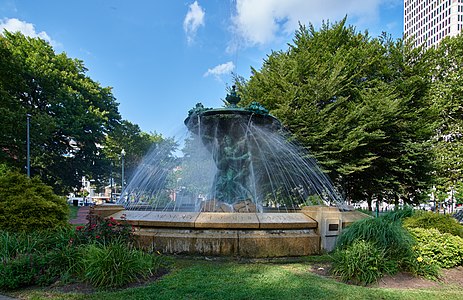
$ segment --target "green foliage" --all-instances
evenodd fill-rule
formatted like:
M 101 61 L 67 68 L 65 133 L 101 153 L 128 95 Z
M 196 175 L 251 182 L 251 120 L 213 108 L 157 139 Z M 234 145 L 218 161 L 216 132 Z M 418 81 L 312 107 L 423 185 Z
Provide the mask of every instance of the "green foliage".
M 361 240 L 355 240 L 352 244 L 342 249 L 338 249 L 333 255 L 333 267 L 332 271 L 334 275 L 340 276 L 343 281 L 353 281 L 354 283 L 369 284 L 375 282 L 385 274 L 392 274 L 397 272 L 397 265 L 389 260 L 384 250 L 378 247 L 374 243 Z
M 67 221 L 69 208 L 64 198 L 59 197 L 53 193 L 52 189 L 43 183 L 36 177 L 30 179 L 25 175 L 14 172 L 9 172 L 3 176 L 0 176 L 0 230 L 4 230 L 14 232 L 28 232 L 40 230 L 45 230 L 67 226 Z
M 70 205 L 68 206 L 69 208 L 69 217 L 68 215 L 69 220 L 72 220 L 77 218 L 78 214 L 78 212 L 80 208 L 79 206 Z
M 405 227 L 409 228 L 413 228 L 436 229 L 443 233 L 449 233 L 453 235 L 458 236 L 463 238 L 463 226 L 457 221 L 448 214 L 441 214 L 425 211 L 419 211 L 413 216 L 405 219 L 403 223 Z
M 101 246 L 95 245 L 88 245 L 83 253 L 84 276 L 85 280 L 89 281 L 94 287 L 120 287 L 128 283 L 142 279 L 154 274 L 159 266 L 160 261 L 158 257 L 143 252 L 130 247 L 125 243 L 117 242 Z
M 440 269 L 439 265 L 432 260 L 427 257 L 421 256 L 419 252 L 414 249 L 416 249 L 414 246 L 412 255 L 408 256 L 402 258 L 403 262 L 404 270 L 409 272 L 415 276 L 420 276 L 432 280 L 437 280 L 440 276 Z
M 368 218 L 356 222 L 344 230 L 338 239 L 337 244 L 338 248 L 344 249 L 352 245 L 359 240 L 364 240 L 373 244 L 380 249 L 384 250 L 388 257 L 398 260 L 403 257 L 409 256 L 411 251 L 411 247 L 413 244 L 413 239 L 406 229 L 402 227 L 400 222 L 392 222 L 386 218 L 381 217 L 379 218 Z
M 107 244 L 115 242 L 122 242 L 128 244 L 133 243 L 133 228 L 123 217 L 121 221 L 116 220 L 112 217 L 108 218 L 103 218 L 100 216 L 93 216 L 90 223 L 89 221 L 85 226 L 80 226 L 76 227 L 76 243 L 90 243 Z
M 400 209 L 396 209 L 388 212 L 382 216 L 383 218 L 392 222 L 397 221 L 401 221 L 414 215 L 415 211 L 412 207 L 408 206 L 403 207 L 405 208 Z
M 357 209 L 356 210 L 370 216 L 374 216 L 377 214 L 373 211 L 368 210 L 370 209 L 359 208 Z
M 355 272 L 369 274 L 367 278 L 375 278 L 372 274 L 372 270 L 365 262 L 366 258 L 359 256 L 357 263 L 354 258 L 347 260 L 347 258 L 342 258 L 342 255 L 353 255 L 357 252 L 351 252 L 354 244 L 360 241 L 368 243 L 378 249 L 382 254 L 381 258 L 384 262 L 386 270 L 393 273 L 399 270 L 407 271 L 415 275 L 424 277 L 430 279 L 437 279 L 439 276 L 439 265 L 434 260 L 427 256 L 423 256 L 419 245 L 415 240 L 414 235 L 410 234 L 402 225 L 401 220 L 413 214 L 413 210 L 407 206 L 405 209 L 398 210 L 390 212 L 382 217 L 366 219 L 356 222 L 346 229 L 342 233 L 338 240 L 337 255 L 341 255 L 342 263 L 337 263 L 337 273 L 343 275 L 347 281 L 349 274 L 355 280 L 359 281 Z M 376 275 L 380 276 L 385 273 L 378 267 Z M 366 246 L 363 245 L 357 249 L 366 249 Z M 355 268 L 365 268 L 365 270 L 358 270 Z
M 463 71 L 461 67 L 463 60 L 463 36 L 457 36 L 452 38 L 447 38 L 442 41 L 437 48 L 433 48 L 429 50 L 432 55 L 430 61 L 431 69 L 430 77 L 433 77 L 432 87 L 429 91 L 428 97 L 433 105 L 437 108 L 438 118 L 439 122 L 433 140 L 433 150 L 437 159 L 434 160 L 435 177 L 435 181 L 434 185 L 442 192 L 446 193 L 452 188 L 461 189 L 456 185 L 463 180 L 463 162 L 460 154 L 463 150 L 463 138 L 461 134 L 461 129 L 463 125 L 463 108 L 461 104 L 463 100 Z
M 434 112 L 424 96 L 429 88 L 428 66 L 425 54 L 410 49 L 399 40 L 393 41 L 385 35 L 378 38 L 371 38 L 366 34 L 359 33 L 344 20 L 333 24 L 326 23 L 317 31 L 314 26 L 301 26 L 295 33 L 295 37 L 288 50 L 272 52 L 264 62 L 260 70 L 253 69 L 249 82 L 237 77 L 236 81 L 244 106 L 256 100 L 261 103 L 275 115 L 316 158 L 348 198 L 353 201 L 382 197 L 387 201 L 395 201 L 400 198 L 408 202 L 416 202 L 429 184 L 430 156 L 429 140 L 434 132 Z
M 8 263 L 3 263 L 0 266 L 0 289 L 18 289 L 16 288 L 32 285 L 35 283 L 35 279 L 38 274 L 41 267 L 41 263 L 37 261 L 39 257 L 35 254 L 21 254 L 13 259 L 8 261 Z
M 0 163 L 0 176 L 4 176 L 5 175 L 10 171 L 12 170 L 5 164 L 4 163 Z
M 164 258 L 157 254 L 151 255 L 133 248 L 122 231 L 120 225 L 118 229 L 111 227 L 98 232 L 107 238 L 96 238 L 91 235 L 83 236 L 81 231 L 68 228 L 54 231 L 44 231 L 29 233 L 12 233 L 0 231 L 0 290 L 9 290 L 34 285 L 50 285 L 58 280 L 62 282 L 72 282 L 80 278 L 98 286 L 120 286 L 149 276 L 157 272 Z M 109 218 L 105 225 L 112 224 Z
M 25 165 L 26 155 L 26 113 L 30 113 L 31 161 L 31 174 L 40 176 L 43 181 L 52 186 L 56 192 L 66 191 L 73 187 L 79 187 L 82 175 L 89 175 L 96 180 L 102 172 L 103 163 L 101 150 L 96 146 L 103 143 L 106 135 L 119 122 L 120 118 L 115 99 L 109 87 L 102 87 L 85 74 L 87 70 L 82 61 L 70 58 L 64 53 L 56 54 L 51 45 L 41 39 L 26 37 L 20 33 L 4 32 L 0 37 L 0 93 L 1 97 L 0 108 L 3 117 L 0 121 L 2 129 L 0 136 L 0 161 L 11 166 L 21 167 Z
M 413 249 L 419 256 L 417 258 L 434 263 L 443 268 L 450 268 L 461 265 L 463 264 L 463 240 L 461 237 L 455 236 L 449 233 L 442 233 L 438 230 L 433 228 L 429 229 L 419 228 L 410 228 L 409 230 L 416 240 L 417 242 Z
M 0 231 L 0 289 L 15 289 L 21 287 L 32 285 L 47 285 L 52 283 L 59 279 L 65 279 L 76 272 L 76 266 L 80 256 L 78 248 L 73 244 L 74 231 L 68 228 L 56 231 L 44 231 L 32 233 L 11 233 Z

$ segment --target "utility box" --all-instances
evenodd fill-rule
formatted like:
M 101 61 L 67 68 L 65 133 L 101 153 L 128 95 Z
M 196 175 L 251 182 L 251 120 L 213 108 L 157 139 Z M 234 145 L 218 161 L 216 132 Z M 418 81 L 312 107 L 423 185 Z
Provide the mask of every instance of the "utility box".
M 320 244 L 321 250 L 329 252 L 333 251 L 336 245 L 337 237 L 341 234 L 342 228 L 342 215 L 337 207 L 321 206 L 307 206 L 302 209 L 303 213 L 312 218 L 318 223 L 317 232 L 320 236 Z
M 336 245 L 337 237 L 340 235 L 342 226 L 342 220 L 339 218 L 330 218 L 328 219 L 322 220 L 322 223 L 324 223 L 320 228 L 320 234 L 322 238 L 322 248 L 326 250 L 327 251 L 333 251 Z M 341 217 L 341 215 L 338 216 Z

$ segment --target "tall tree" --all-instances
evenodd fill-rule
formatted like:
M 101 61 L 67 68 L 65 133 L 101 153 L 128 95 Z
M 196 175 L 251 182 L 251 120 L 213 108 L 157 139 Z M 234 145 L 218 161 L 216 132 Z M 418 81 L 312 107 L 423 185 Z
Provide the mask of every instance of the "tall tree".
M 463 158 L 461 154 L 463 151 L 463 36 L 459 35 L 457 37 L 447 38 L 442 41 L 437 48 L 429 50 L 433 55 L 432 66 L 432 75 L 433 79 L 432 86 L 429 93 L 429 98 L 436 107 L 438 112 L 439 122 L 435 135 L 433 143 L 433 147 L 436 157 L 435 161 L 436 175 L 436 179 L 435 184 L 440 192 L 449 192 L 459 188 L 463 181 Z
M 413 72 L 424 67 L 410 63 L 420 52 L 410 55 L 409 61 L 405 58 L 408 48 L 399 41 L 395 43 L 385 36 L 373 39 L 366 34 L 358 33 L 343 20 L 332 25 L 325 23 L 318 32 L 312 25 L 300 27 L 287 51 L 272 52 L 265 61 L 260 71 L 253 69 L 250 81 L 236 80 L 245 103 L 258 100 L 283 122 L 317 159 L 342 190 L 348 200 L 395 199 L 402 197 L 407 201 L 418 201 L 417 194 L 422 191 L 427 181 L 428 151 L 424 143 L 432 132 L 428 127 L 421 128 L 427 121 L 427 113 L 422 107 L 421 99 L 427 88 L 426 73 L 420 73 L 418 78 L 413 78 Z
M 116 102 L 109 87 L 103 87 L 85 75 L 86 69 L 81 61 L 69 58 L 64 53 L 56 54 L 51 46 L 41 39 L 26 37 L 19 33 L 10 33 L 5 31 L 0 38 L 0 110 L 5 117 L 0 120 L 0 125 L 6 129 L 0 136 L 1 162 L 20 167 L 25 166 L 26 156 L 26 113 L 31 114 L 31 173 L 39 176 L 47 183 L 53 186 L 56 191 L 62 192 L 78 185 L 83 175 L 96 174 L 101 163 L 101 152 L 98 146 L 103 144 L 106 134 L 116 126 L 120 120 Z

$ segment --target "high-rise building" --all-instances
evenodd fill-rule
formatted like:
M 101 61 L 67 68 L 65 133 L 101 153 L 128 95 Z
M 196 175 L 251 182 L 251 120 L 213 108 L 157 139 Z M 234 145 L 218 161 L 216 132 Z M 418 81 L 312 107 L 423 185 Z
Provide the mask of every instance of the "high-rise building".
M 463 0 L 404 0 L 404 37 L 410 39 L 415 47 L 422 45 L 428 48 L 439 43 L 445 36 L 454 36 L 460 33 L 463 28 Z

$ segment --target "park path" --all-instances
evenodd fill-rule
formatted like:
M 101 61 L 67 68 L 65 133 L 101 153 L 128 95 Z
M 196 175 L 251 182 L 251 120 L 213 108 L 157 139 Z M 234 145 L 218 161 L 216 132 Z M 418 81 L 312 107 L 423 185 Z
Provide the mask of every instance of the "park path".
M 69 220 L 69 223 L 72 224 L 85 224 L 88 222 L 87 217 L 89 213 L 90 209 L 90 206 L 81 206 L 78 211 L 77 216 L 75 219 Z

